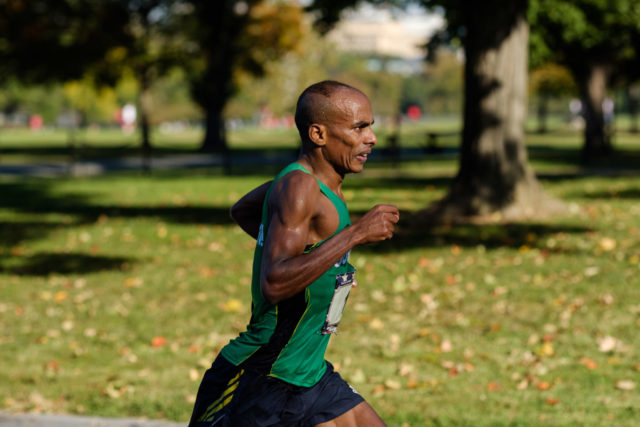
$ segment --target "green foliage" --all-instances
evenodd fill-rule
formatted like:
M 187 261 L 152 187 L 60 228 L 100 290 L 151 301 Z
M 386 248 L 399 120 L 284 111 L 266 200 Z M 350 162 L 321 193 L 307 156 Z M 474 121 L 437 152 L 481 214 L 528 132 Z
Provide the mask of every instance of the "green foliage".
M 464 85 L 463 79 L 464 69 L 463 63 L 457 58 L 455 53 L 449 50 L 442 49 L 438 54 L 436 59 L 428 64 L 426 75 L 424 78 L 426 81 L 425 93 L 421 97 L 427 108 L 427 112 L 433 114 L 447 114 L 458 113 L 462 111 L 461 103 L 462 104 Z M 414 96 L 420 92 L 414 92 Z
M 18 113 L 22 113 L 27 115 L 40 114 L 45 122 L 51 122 L 55 120 L 64 102 L 63 93 L 60 87 L 52 84 L 48 85 L 30 85 L 26 86 L 15 79 L 10 79 L 0 86 L 0 110 L 6 114 Z
M 531 71 L 529 83 L 531 92 L 549 96 L 560 96 L 573 94 L 577 94 L 577 87 L 569 70 L 565 67 L 551 63 L 547 63 Z
M 192 86 L 194 100 L 207 110 L 216 110 L 220 112 L 230 97 L 235 93 L 238 74 L 263 75 L 268 62 L 280 57 L 287 52 L 295 49 L 301 34 L 301 10 L 296 6 L 288 3 L 255 1 L 228 1 L 221 4 L 195 0 L 188 2 L 191 6 L 189 13 L 185 13 L 182 24 L 187 29 L 186 38 L 192 42 L 192 56 L 196 59 L 188 71 Z
M 581 69 L 587 68 L 585 64 L 594 63 L 606 64 L 616 68 L 619 74 L 629 77 L 632 81 L 638 77 L 638 67 L 631 67 L 639 61 L 636 47 L 640 39 L 640 4 L 633 0 L 616 0 L 612 1 L 590 0 L 569 1 L 555 0 L 532 0 L 528 16 L 531 25 L 532 53 L 532 63 L 536 65 L 548 60 L 552 60 L 568 66 L 575 73 L 585 72 Z
M 79 78 L 90 68 L 102 61 L 109 50 L 122 44 L 126 44 L 129 40 L 124 29 L 128 17 L 124 3 L 119 0 L 111 0 L 95 2 L 64 0 L 37 0 L 33 1 L 13 0 L 0 2 L 0 75 L 14 77 L 26 82 L 48 82 Z
M 237 92 L 229 101 L 225 109 L 226 117 L 250 119 L 255 115 L 257 109 L 262 106 L 267 106 L 274 116 L 281 116 L 293 114 L 297 98 L 302 90 L 309 85 L 327 78 L 332 69 L 340 68 L 336 63 L 340 55 L 332 45 L 309 27 L 298 39 L 298 48 L 285 54 L 278 60 L 267 61 L 264 65 L 264 76 L 253 76 L 246 73 L 236 73 Z

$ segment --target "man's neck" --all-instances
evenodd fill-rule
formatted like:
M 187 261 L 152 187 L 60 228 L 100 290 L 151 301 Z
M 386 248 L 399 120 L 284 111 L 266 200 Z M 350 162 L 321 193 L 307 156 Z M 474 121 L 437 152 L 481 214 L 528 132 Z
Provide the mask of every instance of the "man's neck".
M 344 179 L 344 174 L 339 173 L 325 158 L 313 152 L 303 152 L 297 160 L 297 162 L 301 164 L 306 168 L 318 179 L 326 185 L 337 194 L 340 194 L 341 190 L 341 186 Z

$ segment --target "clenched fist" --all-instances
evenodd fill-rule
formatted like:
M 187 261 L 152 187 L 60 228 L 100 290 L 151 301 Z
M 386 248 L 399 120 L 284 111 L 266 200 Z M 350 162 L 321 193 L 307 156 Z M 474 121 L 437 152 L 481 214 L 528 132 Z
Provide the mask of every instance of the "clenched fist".
M 356 229 L 356 237 L 358 244 L 362 244 L 380 241 L 389 239 L 393 236 L 394 226 L 399 220 L 399 211 L 397 207 L 393 205 L 380 204 L 375 206 L 351 226 Z

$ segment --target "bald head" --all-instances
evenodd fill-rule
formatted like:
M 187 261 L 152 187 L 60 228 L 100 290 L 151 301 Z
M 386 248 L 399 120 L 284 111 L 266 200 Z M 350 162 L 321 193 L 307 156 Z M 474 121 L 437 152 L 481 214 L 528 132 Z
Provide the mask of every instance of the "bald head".
M 325 124 L 336 110 L 337 106 L 333 98 L 336 93 L 343 91 L 352 91 L 363 96 L 365 95 L 359 90 L 346 84 L 335 81 L 327 80 L 312 85 L 303 91 L 298 100 L 296 108 L 295 119 L 296 126 L 298 130 L 303 143 L 304 144 L 309 141 L 308 131 L 310 126 L 315 123 Z

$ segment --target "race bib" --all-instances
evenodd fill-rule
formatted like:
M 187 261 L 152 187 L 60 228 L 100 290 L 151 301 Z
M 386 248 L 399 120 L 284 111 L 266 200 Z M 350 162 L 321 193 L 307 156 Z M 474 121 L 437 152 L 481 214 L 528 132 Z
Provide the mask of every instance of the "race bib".
M 327 334 L 336 332 L 344 310 L 348 296 L 352 287 L 355 275 L 355 271 L 337 275 L 334 294 L 330 303 L 325 323 L 321 331 L 322 334 Z

